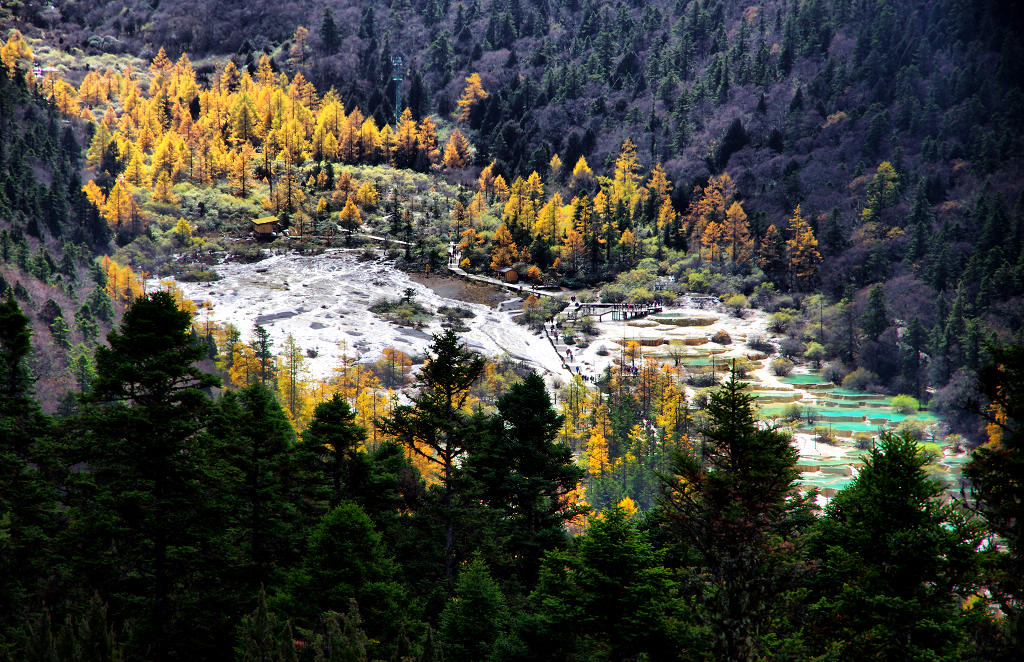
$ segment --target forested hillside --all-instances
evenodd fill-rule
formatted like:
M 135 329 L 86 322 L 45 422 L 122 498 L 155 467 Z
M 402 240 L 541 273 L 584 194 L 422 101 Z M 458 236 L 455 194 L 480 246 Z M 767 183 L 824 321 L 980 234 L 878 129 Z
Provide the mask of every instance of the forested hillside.
M 1020 495 L 1021 350 L 1000 353 L 980 382 L 992 404 L 991 443 L 968 468 L 978 509 L 973 515 L 944 499 L 923 468 L 928 460 L 910 433 L 882 435 L 856 479 L 819 514 L 811 498 L 796 491 L 796 453 L 787 433 L 758 425 L 752 396 L 733 378 L 709 395 L 699 455 L 676 451 L 656 508 L 640 514 L 629 501 L 589 517 L 574 487 L 583 473 L 557 435 L 561 422 L 537 374 L 510 387 L 491 413 L 464 408 L 486 365 L 448 332 L 435 337 L 414 397 L 378 422 L 387 439 L 368 447 L 366 432 L 341 393 L 318 405 L 306 431 L 297 438 L 274 394 L 262 381 L 211 399 L 218 378 L 196 367 L 206 349 L 191 336 L 192 316 L 163 291 L 138 298 L 96 354 L 97 375 L 77 414 L 54 421 L 39 413 L 22 360 L 30 350 L 26 319 L 12 298 L 0 304 L 2 344 L 0 527 L 0 650 L 7 659 L 114 660 L 228 659 L 247 660 L 594 660 L 817 659 L 821 658 L 1016 660 L 1020 618 L 1020 534 L 1013 510 Z M 409 461 L 403 448 L 425 461 L 423 475 Z M 984 542 L 998 534 L 999 550 Z
M 1013 3 L 888 0 L 562 2 L 541 0 L 269 2 L 19 0 L 0 9 L 0 660 L 486 660 L 1019 659 L 1021 647 L 1020 491 L 1024 304 L 1023 49 Z M 572 378 L 553 398 L 541 378 L 477 356 L 457 335 L 463 310 L 449 309 L 426 357 L 391 348 L 363 364 L 345 351 L 333 374 L 312 380 L 302 369 L 310 353 L 290 336 L 277 357 L 264 326 L 244 330 L 185 299 L 172 281 L 144 292 L 150 274 L 214 283 L 219 261 L 258 262 L 271 251 L 317 254 L 329 247 L 423 275 L 444 269 L 450 243 L 467 273 L 503 274 L 606 302 L 647 303 L 709 293 L 736 317 L 761 308 L 776 339 L 746 337 L 750 363 L 733 362 L 731 375 L 680 367 L 681 350 L 653 359 L 634 341 L 592 382 Z M 750 364 L 768 361 L 780 375 L 803 363 L 856 397 L 884 392 L 941 413 L 946 425 L 863 435 L 857 474 L 827 503 L 798 482 L 797 452 L 787 430 L 763 416 L 743 378 Z M 958 497 L 941 489 L 927 449 L 945 433 L 950 453 L 976 446 Z M 370 307 L 382 320 L 414 327 L 430 316 L 408 292 Z M 519 321 L 539 329 L 566 304 L 529 297 Z M 560 331 L 575 344 L 587 344 L 595 322 L 587 317 Z
M 82 390 L 91 378 L 92 348 L 114 321 L 114 307 L 105 289 L 107 277 L 94 262 L 95 252 L 105 249 L 110 236 L 109 228 L 82 189 L 82 137 L 86 126 L 63 115 L 27 87 L 23 78 L 0 66 L 0 297 L 13 296 L 32 316 L 31 328 L 37 340 L 33 369 L 37 387 L 49 409 L 55 408 L 62 396 L 72 390 Z
M 394 163 L 424 170 L 439 161 L 453 121 L 467 139 L 468 170 L 448 177 L 466 183 L 480 171 L 511 186 L 519 176 L 530 205 L 509 217 L 507 200 L 493 212 L 512 234 L 502 234 L 485 218 L 467 241 L 478 269 L 513 263 L 546 271 L 559 257 L 563 281 L 593 283 L 654 257 L 659 275 L 686 270 L 665 261 L 665 248 L 706 254 L 712 274 L 691 284 L 723 295 L 795 292 L 795 298 L 759 296 L 759 305 L 814 314 L 799 293 L 820 291 L 828 297 L 831 334 L 819 333 L 837 380 L 862 367 L 856 381 L 927 399 L 926 388 L 942 389 L 960 368 L 980 365 L 987 340 L 1013 338 L 1020 330 L 1024 281 L 1020 155 L 1021 60 L 1015 11 L 995 2 L 768 3 L 750 6 L 730 2 L 568 3 L 496 2 L 399 2 L 371 7 L 353 3 L 240 4 L 58 3 L 51 10 L 25 3 L 17 16 L 62 38 L 65 51 L 134 53 L 148 60 L 166 48 L 165 70 L 183 53 L 197 60 L 196 84 L 234 91 L 234 76 L 245 73 L 265 85 L 270 71 L 285 73 L 311 111 L 338 101 L 354 131 L 367 119 L 408 145 L 392 156 L 386 134 L 377 154 L 346 148 L 341 134 L 326 161 Z M 300 118 L 312 146 L 309 154 L 291 154 L 303 181 L 319 172 L 325 161 L 311 122 Z M 564 248 L 566 221 L 536 218 L 546 201 L 571 220 L 584 246 Z M 786 241 L 818 242 L 802 259 L 821 264 L 786 269 Z M 732 202 L 739 202 L 751 247 L 735 255 L 736 231 L 727 213 Z M 395 121 L 392 57 L 402 55 L 401 105 L 411 113 Z M 482 178 L 476 215 L 494 201 L 490 180 Z M 875 323 L 863 326 L 869 291 L 876 283 Z M 962 400 L 963 375 L 939 403 Z M 248 140 L 265 159 L 273 155 L 258 134 Z M 791 327 L 795 343 L 813 340 L 800 324 Z M 492 261 L 495 233 L 501 246 L 517 248 Z M 623 177 L 627 187 L 606 185 L 602 177 Z M 731 235 L 727 252 L 717 253 L 724 231 Z M 222 150 L 233 146 L 225 123 Z M 255 117 L 254 127 L 270 130 L 265 118 Z M 258 177 L 275 175 L 266 160 Z M 425 129 L 424 149 L 411 146 Z M 222 69 L 228 55 L 238 73 Z M 70 66 L 73 83 L 86 74 Z M 724 200 L 701 205 L 710 193 Z M 327 202 L 343 208 L 343 195 Z M 331 86 L 337 95 L 319 100 Z

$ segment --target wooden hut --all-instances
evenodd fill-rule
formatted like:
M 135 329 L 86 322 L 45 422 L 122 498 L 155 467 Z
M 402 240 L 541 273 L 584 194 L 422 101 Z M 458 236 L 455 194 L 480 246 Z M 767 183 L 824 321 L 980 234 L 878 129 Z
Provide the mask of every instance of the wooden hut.
M 252 220 L 253 228 L 253 235 L 258 239 L 270 239 L 276 236 L 276 231 L 278 220 L 273 216 L 259 217 Z
M 518 271 L 514 268 L 511 267 L 507 268 L 503 268 L 498 270 L 500 277 L 504 282 L 509 283 L 514 283 L 518 282 Z

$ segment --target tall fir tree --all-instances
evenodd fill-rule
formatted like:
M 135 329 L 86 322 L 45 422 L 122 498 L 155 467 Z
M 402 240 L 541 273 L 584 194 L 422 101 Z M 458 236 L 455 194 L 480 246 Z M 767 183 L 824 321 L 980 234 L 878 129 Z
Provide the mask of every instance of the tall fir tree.
M 410 404 L 397 406 L 392 415 L 382 421 L 382 430 L 398 439 L 412 452 L 439 469 L 442 515 L 444 523 L 444 576 L 451 587 L 454 577 L 456 554 L 455 525 L 456 483 L 459 472 L 459 464 L 472 442 L 471 418 L 465 407 L 470 389 L 483 372 L 485 361 L 460 343 L 455 332 L 449 329 L 434 338 L 428 359 L 418 375 L 419 391 Z
M 708 423 L 701 431 L 703 440 L 696 455 L 680 452 L 675 456 L 663 506 L 671 528 L 691 544 L 696 563 L 688 569 L 698 591 L 701 618 L 709 625 L 714 635 L 713 651 L 716 659 L 735 661 L 750 659 L 767 645 L 762 635 L 783 592 L 794 586 L 800 558 L 780 540 L 810 519 L 808 502 L 795 491 L 797 453 L 786 433 L 758 425 L 752 398 L 734 372 L 726 383 L 710 395 L 707 408 Z
M 219 384 L 219 379 L 196 368 L 206 351 L 191 335 L 191 314 L 178 308 L 169 292 L 156 292 L 136 299 L 124 315 L 119 328 L 108 335 L 108 345 L 96 349 L 96 384 L 84 403 L 78 434 L 67 445 L 67 463 L 86 468 L 73 474 L 68 496 L 71 526 L 67 534 L 77 547 L 73 564 L 86 581 L 118 597 L 110 605 L 115 624 L 138 618 L 131 647 L 146 647 L 153 659 L 164 660 L 197 653 L 216 635 L 192 630 L 187 638 L 182 635 L 191 627 L 183 621 L 207 588 L 197 583 L 202 555 L 195 550 L 209 547 L 215 533 L 203 487 L 211 482 L 204 459 L 207 448 L 202 432 L 212 404 L 205 390 Z
M 976 610 L 965 609 L 965 600 L 980 588 L 978 547 L 984 532 L 955 504 L 944 504 L 940 485 L 928 479 L 925 470 L 927 458 L 909 431 L 899 435 L 886 432 L 871 451 L 852 485 L 835 496 L 808 537 L 808 551 L 819 567 L 811 579 L 806 633 L 811 652 L 842 660 L 900 660 L 971 656 L 967 634 L 987 619 L 980 604 Z

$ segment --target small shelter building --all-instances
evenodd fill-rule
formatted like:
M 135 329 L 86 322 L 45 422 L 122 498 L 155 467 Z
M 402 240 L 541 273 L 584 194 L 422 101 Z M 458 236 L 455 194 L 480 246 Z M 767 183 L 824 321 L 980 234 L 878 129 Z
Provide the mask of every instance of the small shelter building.
M 276 236 L 278 220 L 275 216 L 258 217 L 252 220 L 253 228 L 253 235 L 258 239 L 270 239 Z

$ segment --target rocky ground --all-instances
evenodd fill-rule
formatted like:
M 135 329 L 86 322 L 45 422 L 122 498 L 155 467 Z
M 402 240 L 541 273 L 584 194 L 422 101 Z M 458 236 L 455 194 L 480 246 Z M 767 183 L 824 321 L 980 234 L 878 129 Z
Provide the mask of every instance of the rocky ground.
M 410 276 L 385 259 L 363 260 L 360 250 L 332 249 L 317 255 L 279 254 L 255 263 L 222 263 L 213 268 L 222 278 L 212 283 L 177 283 L 187 297 L 199 304 L 208 300 L 213 306 L 213 319 L 232 323 L 242 331 L 243 340 L 248 340 L 254 324 L 261 324 L 270 332 L 275 348 L 279 348 L 290 333 L 302 348 L 316 354 L 307 362 L 313 377 L 329 377 L 343 350 L 361 361 L 375 361 L 386 347 L 393 346 L 416 358 L 424 356 L 434 333 L 441 331 L 442 316 L 419 328 L 391 324 L 368 310 L 379 298 L 399 299 L 407 288 L 411 288 L 417 301 L 432 311 L 444 306 L 468 308 L 474 316 L 463 321 L 469 329 L 460 335 L 469 347 L 489 356 L 508 355 L 546 374 L 557 368 L 559 361 L 549 343 L 513 321 L 508 313 L 498 312 L 494 305 L 507 296 L 483 287 L 444 277 Z
M 367 260 L 359 250 L 332 249 L 317 255 L 279 254 L 256 263 L 224 263 L 214 267 L 221 279 L 211 283 L 178 283 L 188 299 L 212 303 L 214 319 L 235 324 L 247 341 L 254 323 L 268 328 L 277 349 L 289 334 L 310 353 L 309 368 L 313 378 L 329 377 L 343 351 L 361 361 L 375 361 L 386 347 L 395 347 L 421 361 L 434 335 L 442 329 L 440 315 L 418 328 L 393 324 L 368 310 L 380 298 L 397 299 L 410 287 L 416 300 L 433 313 L 443 306 L 467 308 L 473 316 L 463 321 L 468 329 L 459 335 L 470 348 L 492 357 L 508 356 L 540 372 L 553 387 L 565 382 L 573 373 L 595 381 L 614 360 L 624 360 L 624 349 L 632 340 L 642 345 L 643 355 L 671 363 L 713 358 L 718 370 L 732 358 L 749 361 L 748 379 L 755 390 L 788 393 L 802 402 L 813 401 L 817 394 L 779 380 L 764 358 L 746 344 L 754 334 L 771 340 L 765 312 L 747 309 L 740 317 L 707 298 L 685 298 L 664 308 L 660 314 L 631 320 L 594 322 L 594 335 L 577 334 L 574 343 L 566 345 L 564 316 L 557 341 L 552 333 L 540 334 L 514 322 L 514 313 L 499 312 L 496 305 L 510 296 L 497 288 L 445 275 L 410 275 L 383 258 Z M 804 462 L 841 462 L 849 479 L 855 474 L 859 456 L 850 444 L 826 445 L 809 433 L 795 432 L 794 441 Z

